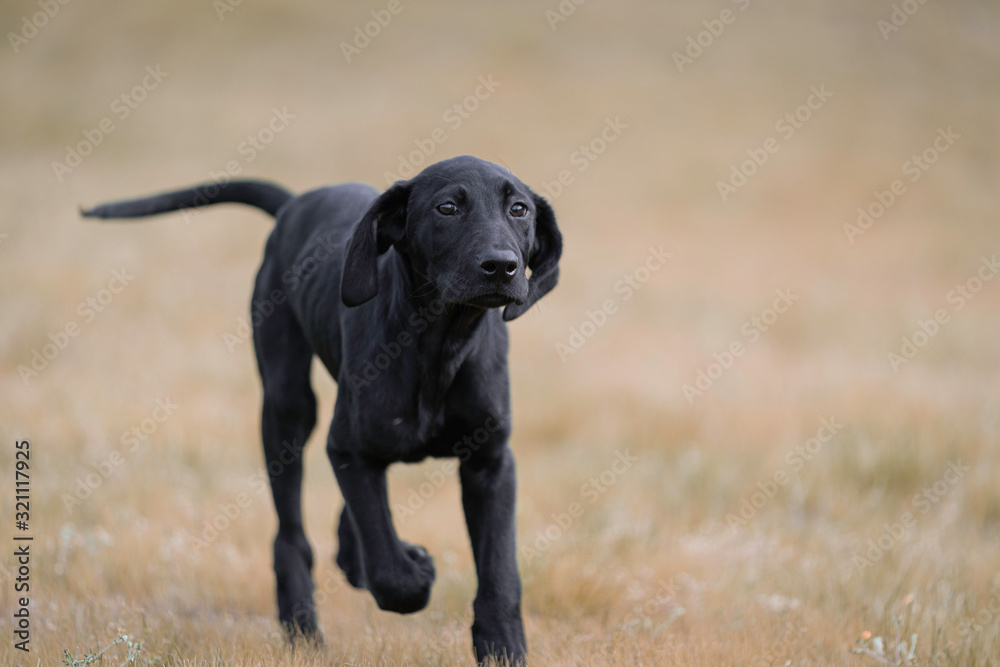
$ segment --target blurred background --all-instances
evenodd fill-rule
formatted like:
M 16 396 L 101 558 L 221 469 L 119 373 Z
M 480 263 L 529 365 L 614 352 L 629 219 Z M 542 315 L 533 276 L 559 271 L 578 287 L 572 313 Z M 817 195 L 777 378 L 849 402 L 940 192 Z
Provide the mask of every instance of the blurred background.
M 83 222 L 77 207 L 235 176 L 268 178 L 297 191 L 352 179 L 385 186 L 437 160 L 467 152 L 505 165 L 553 204 L 566 241 L 560 285 L 510 329 L 525 623 L 534 664 L 876 664 L 878 649 L 913 656 L 913 664 L 998 665 L 1000 338 L 997 217 L 1000 86 L 1000 5 L 970 0 L 934 1 L 493 2 L 202 0 L 132 3 L 16 0 L 0 7 L 0 118 L 0 463 L 12 478 L 16 438 L 32 447 L 32 654 L 0 643 L 0 663 L 50 664 L 108 646 L 121 632 L 143 645 L 136 664 L 470 664 L 471 603 L 476 583 L 454 474 L 441 475 L 442 460 L 391 469 L 391 501 L 401 537 L 428 547 L 440 573 L 429 609 L 413 617 L 388 615 L 346 584 L 332 561 L 341 499 L 322 447 L 337 387 L 318 365 L 312 374 L 323 408 L 307 454 L 306 511 L 326 651 L 288 653 L 277 632 L 270 553 L 275 521 L 258 436 L 260 391 L 246 325 L 252 282 L 272 220 L 246 207 L 220 207 L 128 224 Z M 0 601 L 13 610 L 13 494 L 4 493 Z M 128 659 L 121 644 L 107 655 Z

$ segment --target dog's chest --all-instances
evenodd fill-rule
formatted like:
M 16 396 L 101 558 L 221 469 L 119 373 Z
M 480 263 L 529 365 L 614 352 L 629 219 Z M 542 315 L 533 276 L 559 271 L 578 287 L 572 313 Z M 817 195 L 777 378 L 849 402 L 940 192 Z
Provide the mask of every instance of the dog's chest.
M 378 340 L 361 338 L 358 327 L 350 331 L 359 338 L 346 348 L 366 350 L 345 359 L 340 370 L 338 404 L 334 422 L 340 421 L 336 434 L 351 441 L 348 446 L 389 461 L 418 461 L 430 456 L 450 456 L 465 436 L 482 435 L 482 429 L 505 420 L 490 416 L 507 414 L 509 403 L 505 330 L 502 324 L 479 317 L 464 323 L 457 317 L 441 317 L 419 332 L 386 330 Z
M 508 407 L 505 394 L 495 391 L 495 387 L 479 385 L 470 382 L 461 368 L 451 385 L 437 402 L 426 387 L 414 386 L 412 391 L 367 392 L 362 398 L 366 404 L 352 411 L 357 418 L 354 425 L 358 443 L 364 452 L 389 461 L 416 462 L 429 457 L 460 456 L 470 443 L 480 446 L 504 429 Z

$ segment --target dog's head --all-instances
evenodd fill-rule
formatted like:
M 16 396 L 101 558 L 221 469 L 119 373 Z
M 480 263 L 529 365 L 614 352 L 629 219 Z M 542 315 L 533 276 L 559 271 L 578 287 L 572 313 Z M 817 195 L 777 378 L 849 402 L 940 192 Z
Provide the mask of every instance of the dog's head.
M 438 291 L 446 302 L 466 304 L 483 308 L 504 307 L 504 320 L 517 318 L 557 284 L 562 241 L 551 206 L 503 167 L 471 156 L 460 156 L 429 166 L 411 180 L 397 182 L 375 200 L 356 227 L 346 249 L 341 295 L 346 306 L 357 306 L 373 298 L 378 290 L 377 257 L 392 247 L 407 256 L 414 272 Z

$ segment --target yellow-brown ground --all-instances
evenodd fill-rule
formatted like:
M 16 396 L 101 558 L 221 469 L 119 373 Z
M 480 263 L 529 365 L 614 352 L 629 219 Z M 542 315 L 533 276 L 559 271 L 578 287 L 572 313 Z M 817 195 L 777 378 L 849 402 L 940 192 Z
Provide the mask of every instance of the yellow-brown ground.
M 14 582 L 3 571 L 0 664 L 48 665 L 107 646 L 121 630 L 142 643 L 138 664 L 468 665 L 474 574 L 453 474 L 438 488 L 440 461 L 391 471 L 391 497 L 402 537 L 428 547 L 440 573 L 428 610 L 408 618 L 380 612 L 368 595 L 349 589 L 332 561 L 340 497 L 322 447 L 336 387 L 318 366 L 314 375 L 324 410 L 307 456 L 305 503 L 327 649 L 290 654 L 277 636 L 270 546 L 276 519 L 256 477 L 262 466 L 257 425 L 260 394 L 250 345 L 238 337 L 269 220 L 255 211 L 230 207 L 133 224 L 100 224 L 78 221 L 76 206 L 201 181 L 229 167 L 301 190 L 347 179 L 378 184 L 440 127 L 432 160 L 466 152 L 501 162 L 553 200 L 566 240 L 561 284 L 537 309 L 512 325 L 512 369 L 525 621 L 533 665 L 876 665 L 851 651 L 866 631 L 892 649 L 917 634 L 914 664 L 999 665 L 1000 555 L 1000 318 L 990 264 L 996 256 L 1000 83 L 1000 8 L 978 2 L 899 2 L 894 32 L 892 2 L 585 2 L 551 27 L 558 3 L 408 2 L 349 63 L 342 49 L 387 3 L 330 8 L 319 2 L 67 3 L 29 39 L 0 47 L 0 397 L 3 568 L 12 570 L 14 440 L 31 442 L 31 654 L 13 649 Z M 106 118 L 114 129 L 68 174 L 52 168 Z M 40 5 L 16 1 L 0 8 L 4 32 L 23 32 Z M 268 126 L 276 109 L 295 116 L 256 154 L 241 142 Z M 619 286 L 661 246 L 671 257 L 635 290 Z M 724 200 L 718 187 L 750 156 L 765 162 Z M 168 73 L 132 108 L 119 98 L 147 78 L 146 66 Z M 593 161 L 574 152 L 600 136 L 609 119 L 621 129 Z M 37 376 L 21 377 L 51 337 L 66 344 Z M 828 91 L 798 127 L 778 122 L 809 100 L 812 88 Z M 452 110 L 490 77 L 500 85 L 463 116 Z M 91 305 L 121 270 L 135 277 L 99 311 Z M 857 228 L 858 209 L 891 197 L 895 201 L 865 229 Z M 674 55 L 719 27 L 701 54 L 678 67 Z M 927 170 L 905 164 L 951 132 Z M 776 319 L 768 311 L 782 290 L 796 298 Z M 162 423 L 151 421 L 157 400 L 178 406 Z M 400 509 L 422 491 L 427 497 L 411 516 Z M 121 644 L 104 655 L 119 665 L 127 655 Z M 585 324 L 610 299 L 614 314 Z M 636 460 L 603 476 L 620 454 Z M 142 441 L 122 435 L 145 425 Z

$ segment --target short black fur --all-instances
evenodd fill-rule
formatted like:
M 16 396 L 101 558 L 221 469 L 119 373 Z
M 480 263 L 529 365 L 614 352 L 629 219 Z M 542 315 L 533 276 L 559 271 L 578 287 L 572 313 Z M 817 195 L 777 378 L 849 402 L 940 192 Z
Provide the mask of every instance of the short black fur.
M 427 605 L 436 569 L 425 549 L 401 541 L 394 530 L 386 493 L 386 467 L 395 462 L 415 462 L 429 457 L 458 457 L 464 510 L 480 583 L 474 605 L 473 647 L 480 662 L 492 657 L 523 663 L 526 647 L 520 611 L 521 591 L 515 549 L 515 465 L 508 443 L 511 427 L 506 323 L 524 313 L 557 283 L 562 241 L 551 206 L 503 167 L 466 155 L 432 165 L 409 181 L 398 182 L 382 194 L 360 183 L 331 186 L 294 196 L 276 185 L 244 180 L 217 187 L 207 185 L 148 198 L 101 205 L 83 215 L 104 218 L 138 217 L 222 202 L 245 202 L 276 215 L 276 224 L 268 240 L 254 291 L 254 343 L 263 384 L 262 437 L 279 524 L 274 549 L 279 618 L 290 633 L 318 637 L 311 573 L 312 551 L 304 533 L 301 511 L 302 449 L 316 422 L 316 401 L 308 378 L 313 355 L 318 356 L 339 385 L 327 445 L 328 455 L 345 499 L 338 530 L 340 545 L 337 561 L 352 585 L 370 590 L 380 608 L 407 614 Z

